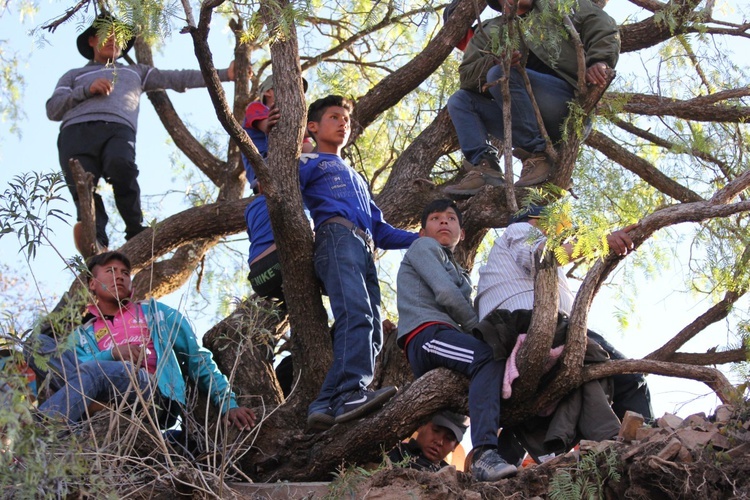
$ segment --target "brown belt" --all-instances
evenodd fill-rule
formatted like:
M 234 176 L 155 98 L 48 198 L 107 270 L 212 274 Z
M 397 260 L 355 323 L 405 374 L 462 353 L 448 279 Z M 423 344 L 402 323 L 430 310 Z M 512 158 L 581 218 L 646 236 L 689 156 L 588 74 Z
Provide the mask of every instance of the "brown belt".
M 333 223 L 340 224 L 361 238 L 365 243 L 371 253 L 375 253 L 375 247 L 373 239 L 368 233 L 357 226 L 354 223 L 343 217 L 335 216 L 324 221 L 321 226 Z

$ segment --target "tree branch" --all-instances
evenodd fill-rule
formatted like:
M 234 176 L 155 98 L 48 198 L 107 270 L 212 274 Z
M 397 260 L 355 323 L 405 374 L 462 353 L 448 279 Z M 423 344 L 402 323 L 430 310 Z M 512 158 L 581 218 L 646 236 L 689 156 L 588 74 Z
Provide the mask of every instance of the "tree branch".
M 583 371 L 583 382 L 585 382 L 623 373 L 651 373 L 666 376 L 684 378 L 695 380 L 705 383 L 710 389 L 714 391 L 723 403 L 729 403 L 736 390 L 720 371 L 711 367 L 678 364 L 660 361 L 627 359 L 623 360 L 611 361 L 585 367 Z
M 586 141 L 587 145 L 599 151 L 607 157 L 638 176 L 650 185 L 669 196 L 684 203 L 697 202 L 703 200 L 698 194 L 670 178 L 654 167 L 651 163 L 629 151 L 607 136 L 593 129 Z
M 731 291 L 726 293 L 723 299 L 697 318 L 661 347 L 644 357 L 644 359 L 662 361 L 671 361 L 673 356 L 677 350 L 703 330 L 710 325 L 726 318 L 731 310 L 732 305 L 743 295 Z

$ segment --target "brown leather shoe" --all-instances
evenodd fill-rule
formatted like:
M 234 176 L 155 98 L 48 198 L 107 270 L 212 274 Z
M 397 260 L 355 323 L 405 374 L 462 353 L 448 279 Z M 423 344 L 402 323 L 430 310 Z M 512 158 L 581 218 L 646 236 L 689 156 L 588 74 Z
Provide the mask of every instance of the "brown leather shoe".
M 516 187 L 527 187 L 541 184 L 548 180 L 554 170 L 554 166 L 550 158 L 543 152 L 533 154 L 523 160 L 521 174 L 519 179 L 515 184 Z
M 468 173 L 458 184 L 450 186 L 444 189 L 444 192 L 449 195 L 470 196 L 477 194 L 481 188 L 487 185 L 496 186 L 500 186 L 504 185 L 504 179 L 502 174 L 494 170 L 481 167 L 477 167 Z

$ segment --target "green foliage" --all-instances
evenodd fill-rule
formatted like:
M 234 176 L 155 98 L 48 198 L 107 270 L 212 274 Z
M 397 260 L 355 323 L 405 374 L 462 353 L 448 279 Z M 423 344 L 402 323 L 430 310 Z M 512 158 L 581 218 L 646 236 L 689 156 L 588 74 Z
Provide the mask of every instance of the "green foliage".
M 550 482 L 549 489 L 549 496 L 551 500 L 571 500 L 575 499 L 596 500 L 605 497 L 604 492 L 605 483 L 609 481 L 617 482 L 621 477 L 617 469 L 619 465 L 617 455 L 609 448 L 601 453 L 590 453 L 583 455 L 576 467 L 558 469 Z
M 18 374 L 10 374 L 7 369 L 0 372 L 0 386 L 4 387 L 0 392 L 0 457 L 0 490 L 2 498 L 15 499 L 38 498 L 65 498 L 79 495 L 84 492 L 95 497 L 106 498 L 110 496 L 101 476 L 95 474 L 86 459 L 81 445 L 73 439 L 63 439 L 62 429 L 51 424 L 43 425 L 33 419 L 27 393 L 24 389 L 25 378 Z
M 25 115 L 21 106 L 21 100 L 25 82 L 23 75 L 19 70 L 19 65 L 20 61 L 19 56 L 16 52 L 9 52 L 8 40 L 0 40 L 0 121 L 10 123 L 10 132 L 20 136 L 19 122 L 23 119 Z
M 48 219 L 55 218 L 66 221 L 70 215 L 55 206 L 62 201 L 61 191 L 65 189 L 65 184 L 60 173 L 44 173 L 32 172 L 14 177 L 0 197 L 0 238 L 6 235 L 15 234 L 21 245 L 21 250 L 25 251 L 28 259 L 35 257 L 39 245 L 43 243 L 50 243 L 48 225 Z
M 352 466 L 348 467 L 342 466 L 338 471 L 333 474 L 334 478 L 329 487 L 329 493 L 324 498 L 327 500 L 331 500 L 349 497 L 355 493 L 358 485 L 365 480 L 370 477 L 381 468 L 386 466 L 382 464 L 379 468 L 373 471 L 357 466 Z

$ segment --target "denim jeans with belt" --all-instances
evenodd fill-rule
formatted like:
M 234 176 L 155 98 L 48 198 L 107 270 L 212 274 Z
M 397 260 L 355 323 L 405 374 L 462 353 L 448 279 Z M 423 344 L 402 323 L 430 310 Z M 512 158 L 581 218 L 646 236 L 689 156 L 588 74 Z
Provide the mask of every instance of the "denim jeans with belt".
M 497 153 L 497 149 L 489 142 L 489 135 L 499 139 L 503 139 L 502 87 L 498 84 L 488 88 L 492 98 L 477 92 L 460 89 L 449 98 L 447 106 L 458 137 L 461 149 L 466 159 L 473 164 L 478 163 L 480 156 L 486 152 Z M 546 129 L 553 143 L 559 141 L 561 137 L 560 128 L 568 113 L 568 104 L 574 97 L 574 88 L 566 81 L 552 75 L 527 69 L 526 71 Z M 545 150 L 546 144 L 538 126 L 532 103 L 520 73 L 517 68 L 512 68 L 509 83 L 511 99 L 512 146 L 522 148 L 529 152 L 539 152 Z M 497 81 L 503 74 L 502 66 L 496 65 L 487 72 L 487 82 Z
M 318 397 L 309 407 L 309 413 L 335 411 L 343 404 L 350 393 L 365 389 L 373 379 L 375 358 L 381 349 L 383 340 L 380 313 L 381 298 L 377 273 L 373 257 L 365 241 L 351 230 L 338 223 L 321 225 L 316 232 L 314 265 L 316 274 L 329 297 L 334 319 L 333 338 L 333 360 Z

